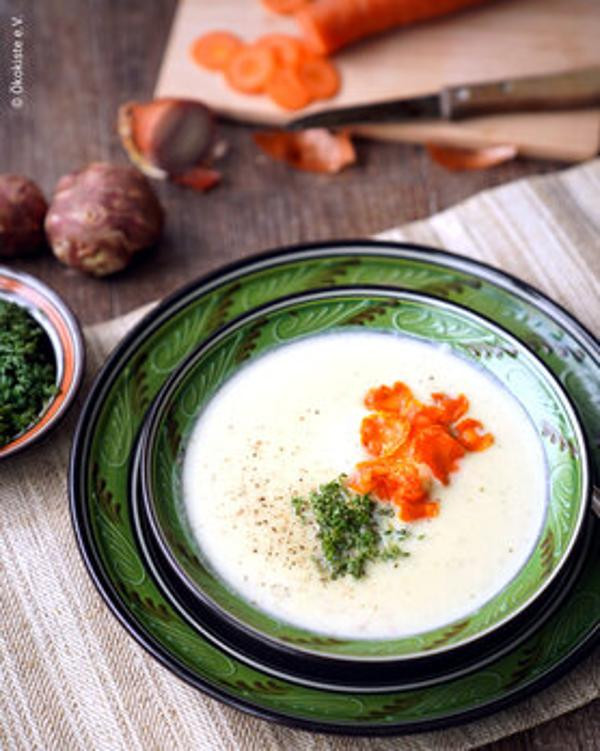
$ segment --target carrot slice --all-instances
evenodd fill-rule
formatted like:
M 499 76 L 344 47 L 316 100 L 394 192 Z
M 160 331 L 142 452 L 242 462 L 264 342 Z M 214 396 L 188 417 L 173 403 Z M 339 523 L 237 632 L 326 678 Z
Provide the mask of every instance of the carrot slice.
M 301 40 L 290 35 L 279 33 L 274 33 L 260 36 L 256 41 L 256 45 L 261 46 L 265 46 L 273 52 L 277 65 L 296 68 L 307 55 L 308 51 Z
M 306 59 L 299 63 L 298 73 L 300 78 L 313 99 L 327 99 L 333 97 L 338 93 L 340 86 L 340 77 L 338 72 L 334 65 L 328 60 L 322 57 L 313 56 L 312 58 Z
M 298 110 L 308 105 L 311 101 L 311 97 L 309 92 L 300 77 L 297 71 L 292 68 L 285 67 L 277 69 L 266 85 L 266 91 L 271 100 L 279 106 L 288 110 Z
M 476 149 L 469 149 L 443 146 L 432 144 L 427 144 L 427 150 L 431 158 L 438 164 L 452 171 L 477 170 L 489 168 L 513 159 L 518 155 L 518 149 L 513 145 L 497 145 Z
M 208 69 L 224 71 L 228 83 L 234 90 L 248 94 L 267 93 L 273 102 L 283 109 L 292 111 L 302 109 L 316 98 L 323 99 L 334 96 L 340 88 L 340 78 L 338 72 L 330 62 L 315 55 L 302 40 L 289 34 L 275 33 L 263 35 L 255 43 L 246 45 L 237 35 L 224 31 L 213 31 L 195 40 L 190 50 L 192 57 L 196 63 Z M 290 8 L 284 12 L 294 12 L 298 6 L 299 0 L 267 0 L 275 8 Z
M 228 83 L 236 90 L 245 93 L 253 94 L 263 92 L 276 71 L 276 65 L 275 58 L 271 50 L 257 45 L 250 45 L 242 48 L 235 53 L 229 63 L 225 72 Z
M 191 56 L 196 63 L 202 67 L 212 70 L 225 70 L 235 53 L 244 46 L 243 41 L 237 36 L 230 32 L 217 30 L 203 35 L 195 40 L 190 49 Z
M 264 7 L 273 12 L 280 14 L 287 15 L 295 13 L 309 3 L 309 0 L 261 0 Z
M 397 26 L 403 26 L 427 20 L 479 4 L 486 0 L 315 0 L 299 9 L 296 17 L 305 38 L 310 47 L 320 54 L 329 54 L 355 41 Z
M 356 161 L 356 156 L 350 137 L 345 133 L 334 134 L 325 129 L 316 128 L 297 132 L 275 131 L 266 131 L 254 133 L 254 139 L 258 146 L 267 154 L 275 159 L 283 161 L 295 168 L 306 171 L 325 173 L 337 173 L 346 166 Z

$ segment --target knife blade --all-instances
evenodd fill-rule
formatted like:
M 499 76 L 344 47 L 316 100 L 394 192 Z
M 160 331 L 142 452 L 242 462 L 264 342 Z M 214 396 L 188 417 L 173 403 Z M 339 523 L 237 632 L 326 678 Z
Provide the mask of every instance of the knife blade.
M 446 87 L 438 92 L 422 96 L 382 101 L 355 106 L 327 110 L 297 118 L 288 123 L 287 127 L 295 130 L 313 127 L 337 127 L 354 124 L 374 122 L 380 123 L 430 119 L 457 120 L 470 117 L 501 113 L 571 109 L 600 106 L 600 65 L 573 71 Z

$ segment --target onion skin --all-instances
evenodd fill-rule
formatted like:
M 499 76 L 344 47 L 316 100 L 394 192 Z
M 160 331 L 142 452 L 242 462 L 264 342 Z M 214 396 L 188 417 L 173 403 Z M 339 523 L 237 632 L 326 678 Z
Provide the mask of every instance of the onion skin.
M 47 203 L 39 187 L 32 181 L 25 177 L 13 174 L 1 174 L 0 179 L 0 257 L 7 258 L 16 257 L 37 251 L 45 244 L 44 229 L 44 220 L 47 210 Z
M 66 265 L 96 276 L 103 276 L 117 272 L 127 267 L 136 254 L 155 243 L 161 235 L 164 219 L 162 207 L 147 180 L 132 167 L 96 162 L 81 170 L 64 176 L 58 182 L 46 218 L 45 227 L 48 240 L 56 257 Z

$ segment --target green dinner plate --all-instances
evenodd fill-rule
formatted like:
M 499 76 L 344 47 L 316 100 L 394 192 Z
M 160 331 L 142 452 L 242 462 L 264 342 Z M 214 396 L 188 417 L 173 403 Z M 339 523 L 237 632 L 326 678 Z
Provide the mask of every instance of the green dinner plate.
M 164 596 L 193 628 L 226 653 L 266 674 L 304 686 L 358 693 L 382 693 L 430 686 L 464 676 L 493 662 L 515 650 L 517 646 L 532 636 L 563 604 L 580 574 L 588 553 L 593 525 L 584 525 L 583 537 L 551 588 L 534 602 L 523 615 L 486 638 L 456 649 L 416 660 L 380 661 L 356 661 L 339 659 L 273 646 L 266 640 L 254 638 L 250 630 L 240 629 L 217 610 L 203 605 L 180 580 L 174 577 L 162 551 L 148 528 L 147 517 L 143 512 L 139 477 L 142 431 L 136 442 L 132 467 L 129 504 L 136 542 L 148 572 Z
M 135 541 L 130 516 L 129 479 L 134 441 L 150 403 L 173 370 L 209 335 L 239 314 L 287 294 L 299 293 L 325 286 L 380 284 L 417 291 L 457 303 L 491 318 L 530 346 L 557 376 L 577 406 L 588 438 L 596 480 L 600 472 L 600 353 L 596 339 L 562 309 L 534 289 L 494 269 L 459 256 L 420 247 L 383 242 L 351 241 L 302 247 L 266 254 L 230 266 L 195 282 L 168 299 L 141 322 L 116 349 L 96 379 L 80 417 L 71 456 L 70 487 L 72 517 L 80 548 L 93 580 L 110 608 L 131 635 L 174 673 L 213 696 L 260 716 L 311 729 L 351 733 L 398 733 L 448 725 L 493 711 L 543 686 L 574 663 L 597 640 L 600 618 L 600 530 L 595 519 L 591 547 L 579 578 L 560 610 L 551 616 L 538 631 L 507 654 L 473 673 L 428 687 L 377 694 L 312 689 L 270 676 L 224 653 L 192 628 L 162 594 L 151 578 Z M 556 431 L 552 439 L 560 448 L 562 435 Z
M 588 461 L 585 440 L 572 407 L 558 382 L 535 355 L 500 327 L 456 304 L 415 293 L 382 288 L 352 286 L 295 294 L 256 308 L 211 335 L 172 376 L 156 398 L 148 416 L 146 439 L 142 442 L 141 480 L 147 518 L 174 576 L 181 578 L 196 596 L 260 638 L 301 651 L 358 660 L 390 660 L 417 658 L 450 650 L 489 634 L 518 615 L 553 582 L 576 543 L 589 503 Z M 375 639 L 351 639 L 301 628 L 270 615 L 232 588 L 213 570 L 191 528 L 185 509 L 182 485 L 183 455 L 199 414 L 226 382 L 249 363 L 277 348 L 313 336 L 322 336 L 341 331 L 376 331 L 444 347 L 497 382 L 519 403 L 540 438 L 548 478 L 545 516 L 537 540 L 523 566 L 510 582 L 476 611 L 434 629 L 401 638 Z M 266 414 L 267 405 L 258 407 Z

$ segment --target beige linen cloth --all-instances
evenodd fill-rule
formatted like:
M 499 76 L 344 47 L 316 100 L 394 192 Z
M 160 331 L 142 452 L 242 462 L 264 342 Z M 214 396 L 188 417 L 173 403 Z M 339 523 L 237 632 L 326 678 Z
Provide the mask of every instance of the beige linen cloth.
M 468 749 L 538 724 L 596 699 L 600 694 L 600 649 L 555 685 L 508 710 L 482 720 L 451 729 L 393 739 L 350 739 L 292 730 L 247 716 L 191 689 L 148 656 L 119 625 L 96 592 L 81 561 L 70 526 L 66 482 L 66 469 L 75 413 L 45 445 L 0 465 L 0 749 L 164 751 L 230 749 L 313 749 L 355 751 L 366 749 Z M 596 333 L 600 327 L 600 159 L 555 175 L 525 180 L 487 191 L 435 216 L 385 233 L 386 238 L 411 240 L 450 249 L 490 263 L 528 280 L 567 307 Z M 86 331 L 90 376 L 115 344 L 142 315 L 140 310 Z

